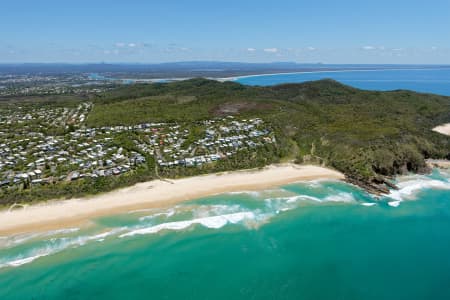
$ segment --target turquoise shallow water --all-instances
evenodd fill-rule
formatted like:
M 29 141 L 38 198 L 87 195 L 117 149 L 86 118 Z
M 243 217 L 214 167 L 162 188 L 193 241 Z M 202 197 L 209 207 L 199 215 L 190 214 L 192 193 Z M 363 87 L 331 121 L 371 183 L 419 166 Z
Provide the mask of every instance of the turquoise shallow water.
M 0 299 L 409 299 L 450 299 L 450 172 L 436 170 L 429 176 L 414 175 L 399 178 L 400 189 L 381 199 L 376 199 L 355 187 L 336 181 L 316 181 L 294 184 L 267 191 L 224 194 L 184 203 L 169 209 L 140 211 L 94 220 L 96 224 L 88 229 L 74 228 L 52 232 L 0 238 Z
M 450 67 L 436 69 L 413 69 L 381 70 L 374 70 L 366 71 L 362 70 L 352 71 L 328 71 L 282 74 L 264 75 L 241 77 L 235 80 L 243 84 L 264 86 L 288 83 L 297 83 L 330 78 L 351 86 L 362 89 L 373 90 L 387 91 L 391 90 L 404 89 L 420 92 L 432 93 L 450 96 Z

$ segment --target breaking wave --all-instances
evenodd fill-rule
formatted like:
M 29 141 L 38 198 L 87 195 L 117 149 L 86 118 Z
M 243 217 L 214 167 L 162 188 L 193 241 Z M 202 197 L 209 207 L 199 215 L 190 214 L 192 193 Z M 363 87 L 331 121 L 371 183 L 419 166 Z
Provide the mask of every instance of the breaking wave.
M 53 236 L 64 235 L 73 233 L 78 232 L 81 228 L 67 228 L 65 229 L 61 229 L 44 232 L 33 233 L 29 234 L 23 234 L 17 235 L 10 237 L 0 237 L 0 248 L 7 248 L 12 247 L 40 238 L 44 238 Z
M 392 201 L 388 202 L 388 205 L 392 207 L 398 207 L 400 205 L 401 201 L 397 200 L 398 201 Z
M 224 194 L 229 195 L 249 195 L 253 197 L 257 197 L 261 195 L 261 192 L 259 191 L 240 191 L 236 192 L 229 192 Z
M 450 190 L 450 183 L 448 179 L 444 177 L 437 179 L 427 176 L 416 175 L 414 176 L 406 177 L 404 180 L 400 181 L 397 185 L 399 189 L 397 190 L 392 190 L 387 197 L 395 201 L 413 200 L 416 199 L 419 193 L 429 189 L 440 190 Z M 440 173 L 443 175 L 445 173 Z
M 340 202 L 349 203 L 357 201 L 352 193 L 345 192 L 341 192 L 335 195 L 332 195 L 325 197 L 323 201 L 326 202 Z
M 255 218 L 254 213 L 250 212 L 243 212 L 239 213 L 224 215 L 214 216 L 195 219 L 184 221 L 177 221 L 159 224 L 157 225 L 139 229 L 123 234 L 119 236 L 120 238 L 132 236 L 137 235 L 149 234 L 156 233 L 162 230 L 180 230 L 185 229 L 195 224 L 199 224 L 205 227 L 210 228 L 217 229 L 222 227 L 229 223 L 235 224 L 244 220 L 251 220 Z
M 16 267 L 28 264 L 40 258 L 58 253 L 65 250 L 80 247 L 92 242 L 103 242 L 110 239 L 119 238 L 130 238 L 134 236 L 157 234 L 181 231 L 199 226 L 213 230 L 219 229 L 231 224 L 238 225 L 248 229 L 256 229 L 285 212 L 300 209 L 306 205 L 316 205 L 340 203 L 347 205 L 358 205 L 369 207 L 384 203 L 389 207 L 398 207 L 402 201 L 416 199 L 421 191 L 429 189 L 450 190 L 450 173 L 443 172 L 427 176 L 421 176 L 417 175 L 399 178 L 398 188 L 385 197 L 377 199 L 352 186 L 337 182 L 328 182 L 318 181 L 301 183 L 282 188 L 256 192 L 250 191 L 239 192 L 206 198 L 177 205 L 167 209 L 146 209 L 129 212 L 125 214 L 127 221 L 127 225 L 109 225 L 108 229 L 99 223 L 88 229 L 72 228 L 8 237 L 0 237 L 0 269 L 6 267 Z
M 86 243 L 95 241 L 102 242 L 108 237 L 116 234 L 124 230 L 124 228 L 116 228 L 116 229 L 93 235 L 80 236 L 74 237 L 68 237 L 52 238 L 43 242 L 43 245 L 34 246 L 34 247 L 16 255 L 8 255 L 0 257 L 0 269 L 6 267 L 17 267 L 31 262 L 39 258 L 54 254 L 55 254 L 69 248 L 74 248 L 85 245 Z M 53 232 L 43 233 L 48 236 L 48 235 Z
M 175 213 L 175 209 L 170 209 L 169 211 L 163 212 L 155 213 L 151 215 L 145 216 L 139 218 L 139 221 L 144 221 L 153 219 L 159 217 L 163 216 L 167 218 L 168 218 L 174 215 Z M 143 212 L 141 211 L 135 211 L 138 212 Z

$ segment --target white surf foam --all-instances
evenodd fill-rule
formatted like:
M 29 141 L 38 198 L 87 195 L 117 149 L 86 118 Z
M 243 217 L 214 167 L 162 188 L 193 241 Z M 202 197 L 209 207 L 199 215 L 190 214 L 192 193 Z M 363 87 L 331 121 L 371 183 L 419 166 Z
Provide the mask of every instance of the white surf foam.
M 65 242 L 61 244 L 52 245 L 54 244 L 49 244 L 43 247 L 40 247 L 33 249 L 27 253 L 17 255 L 13 257 L 8 257 L 0 259 L 0 269 L 6 267 L 17 267 L 25 264 L 30 263 L 39 258 L 47 256 L 58 252 L 66 248 Z
M 68 228 L 64 229 L 60 229 L 58 230 L 49 231 L 45 233 L 45 236 L 50 236 L 60 234 L 65 234 L 77 232 L 81 229 L 79 228 Z
M 297 196 L 295 201 L 302 200 L 308 200 L 317 202 L 321 202 L 321 199 L 320 198 L 306 195 L 299 195 L 301 196 Z M 291 201 L 290 199 L 289 201 Z
M 409 180 L 399 182 L 398 185 L 399 189 L 391 191 L 387 197 L 397 201 L 410 200 L 414 199 L 417 193 L 425 189 L 450 190 L 450 183 L 438 180 L 426 178 L 419 178 L 415 179 Z
M 41 257 L 46 256 L 52 254 L 50 253 L 44 253 L 44 254 L 32 256 L 20 259 L 13 260 L 3 264 L 0 264 L 0 268 L 5 267 L 17 267 L 25 264 L 30 263 L 35 260 Z
M 74 248 L 85 245 L 86 243 L 95 241 L 100 242 L 104 241 L 107 237 L 112 236 L 124 231 L 126 229 L 123 227 L 107 231 L 99 234 L 83 236 L 73 237 L 52 238 L 43 246 L 37 247 L 33 249 L 26 253 L 19 254 L 13 257 L 0 258 L 0 269 L 6 267 L 17 267 L 25 264 L 30 263 L 39 258 L 55 254 L 69 248 Z
M 294 203 L 300 201 L 304 201 L 325 202 L 345 202 L 347 203 L 356 201 L 354 197 L 351 193 L 343 192 L 341 192 L 336 194 L 328 196 L 322 199 L 321 198 L 307 195 L 300 195 L 289 197 L 282 197 L 268 200 L 285 200 L 287 204 L 288 203 Z
M 317 179 L 319 180 L 313 180 L 305 182 L 301 182 L 300 184 L 309 186 L 310 187 L 315 188 L 319 188 L 323 187 L 323 185 L 322 183 L 326 181 L 322 179 Z
M 30 234 L 24 234 L 7 237 L 6 237 L 1 241 L 0 246 L 2 248 L 8 248 L 22 244 L 35 239 L 41 238 L 45 238 L 47 237 L 74 233 L 80 230 L 80 228 L 68 228 L 64 229 L 54 230 L 51 231 L 34 233 Z
M 164 217 L 168 218 L 176 214 L 175 209 L 170 209 L 164 212 L 161 212 L 146 216 L 142 217 L 139 218 L 139 221 L 145 221 L 151 219 L 158 218 L 156 217 L 166 216 Z
M 353 195 L 353 194 L 345 192 L 339 192 L 339 193 L 328 196 L 323 199 L 324 202 L 340 202 L 349 203 L 354 202 L 356 201 Z
M 87 236 L 84 240 L 80 245 L 84 245 L 86 242 L 93 241 L 103 242 L 106 238 L 117 234 L 122 232 L 126 230 L 126 227 L 119 227 L 121 228 L 116 228 L 109 231 L 104 232 L 96 235 L 91 236 Z
M 372 203 L 369 202 L 365 203 L 361 203 L 361 205 L 368 207 L 374 206 L 378 204 L 376 203 Z
M 248 219 L 250 220 L 255 218 L 254 213 L 250 212 L 240 212 L 238 213 L 206 217 L 183 221 L 179 221 L 164 223 L 149 227 L 139 229 L 123 234 L 119 236 L 120 238 L 132 236 L 136 235 L 151 234 L 156 233 L 162 230 L 182 230 L 187 228 L 195 224 L 199 224 L 205 227 L 210 228 L 217 229 L 222 227 L 229 223 L 235 224 Z
M 193 210 L 193 218 L 204 218 L 212 216 L 216 216 L 232 214 L 241 212 L 245 210 L 244 208 L 239 205 L 236 204 L 232 205 L 228 205 L 218 204 L 216 205 L 203 205 L 199 206 L 194 209 Z
M 240 191 L 236 192 L 229 192 L 225 194 L 232 195 L 249 195 L 253 197 L 257 197 L 261 195 L 261 192 L 257 191 Z
M 392 207 L 398 207 L 400 205 L 401 201 L 397 200 L 398 201 L 392 201 L 388 202 L 388 205 Z
M 276 214 L 297 208 L 301 201 L 309 201 L 321 203 L 332 202 L 338 202 L 349 203 L 356 202 L 356 200 L 352 194 L 345 192 L 340 193 L 328 196 L 322 199 L 321 198 L 307 195 L 299 195 L 288 197 L 281 197 L 265 199 L 266 206 L 270 212 L 274 212 Z
M 275 201 L 276 202 L 295 203 L 295 202 L 308 200 L 317 202 L 321 202 L 321 199 L 320 199 L 316 197 L 305 195 L 295 195 L 297 196 L 284 197 L 270 198 L 265 200 L 266 202 L 271 203 Z

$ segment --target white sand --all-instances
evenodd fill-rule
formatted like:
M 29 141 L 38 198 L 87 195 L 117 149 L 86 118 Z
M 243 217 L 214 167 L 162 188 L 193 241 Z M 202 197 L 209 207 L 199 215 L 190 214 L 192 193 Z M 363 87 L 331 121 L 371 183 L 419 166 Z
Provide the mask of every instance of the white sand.
M 436 127 L 432 129 L 434 130 L 433 131 L 446 135 L 449 135 L 450 137 L 450 123 L 446 124 L 444 124 Z
M 4 235 L 54 229 L 87 223 L 91 218 L 101 216 L 122 213 L 137 209 L 157 207 L 166 207 L 178 202 L 220 193 L 256 189 L 262 189 L 300 181 L 319 179 L 344 179 L 343 174 L 330 169 L 314 166 L 299 166 L 291 164 L 269 166 L 261 170 L 251 170 L 230 172 L 192 177 L 170 181 L 153 181 L 137 184 L 131 187 L 121 189 L 89 198 L 54 201 L 47 202 L 11 211 L 0 211 L 0 235 Z
M 427 159 L 426 162 L 427 163 L 429 167 L 433 168 L 437 168 L 448 169 L 450 168 L 450 160 L 445 160 Z

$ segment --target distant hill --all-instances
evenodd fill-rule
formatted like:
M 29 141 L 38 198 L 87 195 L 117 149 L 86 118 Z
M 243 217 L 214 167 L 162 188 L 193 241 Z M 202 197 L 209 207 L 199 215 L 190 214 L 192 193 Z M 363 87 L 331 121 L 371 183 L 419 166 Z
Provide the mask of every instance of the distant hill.
M 209 77 L 215 78 L 248 75 L 266 73 L 295 72 L 325 70 L 341 70 L 393 68 L 414 68 L 421 67 L 425 68 L 438 66 L 398 65 L 336 65 L 316 63 L 306 63 L 284 62 L 262 63 L 225 62 L 215 61 L 188 61 L 186 62 L 177 62 L 150 64 L 131 64 L 105 63 L 83 64 L 53 63 L 44 64 L 38 63 L 10 64 L 0 64 L 0 74 L 57 75 L 61 75 L 87 73 L 95 73 L 108 74 L 115 78 L 176 78 Z
M 366 91 L 346 86 L 332 80 L 324 80 L 299 84 L 287 84 L 270 87 L 251 87 L 232 82 L 221 83 L 216 81 L 201 79 L 193 79 L 185 81 L 160 84 L 127 86 L 109 92 L 95 100 L 94 108 L 87 120 L 90 126 L 121 125 L 129 125 L 150 121 L 174 121 L 178 122 L 195 121 L 232 114 L 244 117 L 261 117 L 268 121 L 277 132 L 279 147 L 283 148 L 284 157 L 294 158 L 300 162 L 315 163 L 332 167 L 347 174 L 348 180 L 375 192 L 386 191 L 386 187 L 391 185 L 389 180 L 390 176 L 412 172 L 423 172 L 428 170 L 424 158 L 450 158 L 450 138 L 431 131 L 434 126 L 450 121 L 450 97 L 418 93 L 401 90 L 388 92 Z

